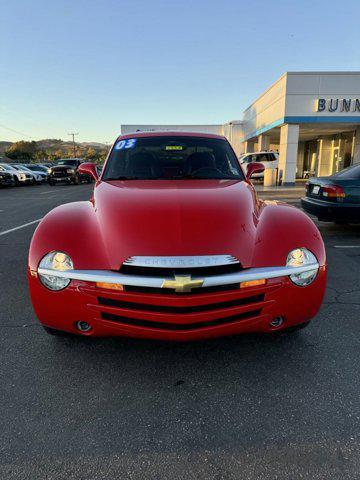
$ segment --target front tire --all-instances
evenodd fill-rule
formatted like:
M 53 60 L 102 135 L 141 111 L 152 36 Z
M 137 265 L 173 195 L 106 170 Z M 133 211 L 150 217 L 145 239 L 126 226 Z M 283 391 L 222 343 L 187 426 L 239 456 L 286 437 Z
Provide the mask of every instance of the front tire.
M 74 185 L 79 185 L 80 183 L 80 178 L 79 174 L 76 174 L 73 180 Z
M 54 336 L 61 337 L 67 337 L 72 336 L 72 334 L 67 332 L 51 328 L 43 325 L 43 328 L 47 334 Z

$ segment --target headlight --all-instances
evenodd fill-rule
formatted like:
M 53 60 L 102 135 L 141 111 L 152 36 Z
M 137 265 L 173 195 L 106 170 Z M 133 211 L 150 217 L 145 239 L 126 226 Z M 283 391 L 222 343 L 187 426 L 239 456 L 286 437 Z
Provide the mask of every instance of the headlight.
M 308 250 L 304 248 L 300 248 L 293 250 L 288 254 L 287 259 L 286 266 L 291 267 L 300 267 L 308 265 L 316 264 L 317 260 L 314 254 L 313 254 Z M 297 273 L 290 275 L 290 278 L 293 283 L 299 286 L 306 286 L 310 284 L 315 280 L 318 270 L 318 268 L 315 268 L 308 271 L 300 273 Z
M 70 257 L 66 254 L 62 252 L 55 251 L 51 252 L 44 256 L 39 265 L 39 268 L 58 271 L 62 271 L 73 270 L 73 263 Z M 54 291 L 59 290 L 66 288 L 69 284 L 71 280 L 67 278 L 62 278 L 50 275 L 39 274 L 39 278 L 42 284 L 49 289 Z
M 67 169 L 67 173 L 71 173 L 70 174 L 75 172 L 74 169 Z

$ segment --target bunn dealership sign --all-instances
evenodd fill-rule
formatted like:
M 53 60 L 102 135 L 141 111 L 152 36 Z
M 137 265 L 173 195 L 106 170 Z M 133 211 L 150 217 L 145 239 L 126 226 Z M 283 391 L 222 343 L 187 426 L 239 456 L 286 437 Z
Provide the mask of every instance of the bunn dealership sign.
M 319 112 L 325 112 L 323 111 L 334 112 L 338 111 L 345 112 L 360 112 L 360 99 L 331 98 L 319 98 L 316 102 L 316 111 Z

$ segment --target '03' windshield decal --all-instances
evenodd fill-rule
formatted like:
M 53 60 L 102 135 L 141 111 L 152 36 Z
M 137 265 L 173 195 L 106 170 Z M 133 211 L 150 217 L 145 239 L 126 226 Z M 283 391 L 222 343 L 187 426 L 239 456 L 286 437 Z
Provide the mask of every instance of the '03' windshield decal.
M 136 138 L 132 138 L 132 139 L 121 140 L 116 144 L 115 149 L 116 150 L 130 149 L 135 147 L 136 145 Z

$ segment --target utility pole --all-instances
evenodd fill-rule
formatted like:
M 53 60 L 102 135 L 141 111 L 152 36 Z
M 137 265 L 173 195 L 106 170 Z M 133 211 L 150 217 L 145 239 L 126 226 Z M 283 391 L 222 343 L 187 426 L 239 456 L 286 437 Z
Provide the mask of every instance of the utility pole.
M 76 152 L 75 137 L 77 135 L 79 135 L 79 133 L 75 133 L 71 132 L 73 133 L 68 133 L 68 135 L 72 136 L 73 147 L 74 157 L 75 159 L 76 157 Z

